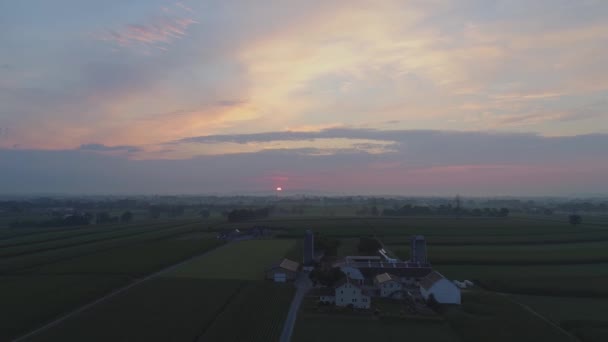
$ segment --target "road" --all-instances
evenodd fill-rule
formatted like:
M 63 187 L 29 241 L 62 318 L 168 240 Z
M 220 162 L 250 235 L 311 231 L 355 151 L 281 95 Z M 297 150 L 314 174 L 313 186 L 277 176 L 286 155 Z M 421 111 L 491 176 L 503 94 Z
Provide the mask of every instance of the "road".
M 231 243 L 226 243 L 215 248 L 204 252 L 154 273 L 143 278 L 137 280 L 124 287 L 114 291 L 107 295 L 81 307 L 49 323 L 18 338 L 13 340 L 15 342 L 24 341 L 48 329 L 61 323 L 66 320 L 79 314 L 126 291 L 146 281 L 172 271 L 181 266 L 193 260 L 204 256 L 212 252 L 216 251 L 229 245 Z
M 287 342 L 291 341 L 291 338 L 300 306 L 306 294 L 312 287 L 312 283 L 308 276 L 308 272 L 300 272 L 296 280 L 295 285 L 297 289 L 293 299 L 291 303 L 289 311 L 286 319 L 284 325 L 282 333 L 280 338 L 280 342 Z

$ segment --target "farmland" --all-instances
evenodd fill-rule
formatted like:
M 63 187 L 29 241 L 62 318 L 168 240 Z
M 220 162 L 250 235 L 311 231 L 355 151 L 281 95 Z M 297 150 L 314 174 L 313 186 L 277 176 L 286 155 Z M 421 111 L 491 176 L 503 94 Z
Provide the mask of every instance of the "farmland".
M 211 279 L 237 279 L 260 280 L 264 277 L 264 269 L 281 260 L 295 245 L 295 240 L 255 240 L 251 241 L 242 241 L 236 242 L 225 248 L 219 249 L 201 258 L 192 261 L 178 268 L 166 276 Z
M 210 226 L 189 220 L 169 222 L 165 221 L 96 227 L 57 229 L 25 230 L 23 235 L 13 233 L 4 236 L 1 241 L 7 248 L 21 248 L 20 254 L 0 259 L 0 294 L 4 312 L 10 314 L 11 320 L 2 319 L 0 323 L 0 339 L 4 340 L 19 335 L 116 289 L 126 285 L 135 279 L 218 246 L 222 242 L 206 237 L 195 239 L 177 239 L 197 231 L 206 231 Z
M 312 312 L 300 312 L 293 337 L 295 341 L 345 339 L 355 341 L 398 336 L 418 337 L 431 341 L 476 341 L 493 332 L 509 338 L 525 341 L 526 336 L 549 340 L 569 340 L 574 336 L 585 342 L 600 340 L 606 331 L 605 302 L 608 297 L 608 229 L 600 219 L 574 227 L 563 220 L 519 217 L 508 218 L 382 217 L 307 217 L 278 217 L 238 223 L 215 220 L 158 220 L 100 226 L 8 229 L 0 232 L 0 288 L 3 306 L 12 318 L 0 322 L 0 339 L 6 340 L 20 335 L 147 275 L 197 255 L 205 253 L 82 312 L 35 336 L 34 340 L 114 340 L 118 339 L 228 341 L 251 340 L 268 341 L 277 340 L 294 290 L 292 286 L 282 286 L 262 281 L 265 269 L 283 257 L 300 260 L 302 255 L 301 237 L 306 228 L 339 240 L 338 255 L 357 254 L 358 237 L 373 235 L 380 238 L 388 249 L 404 259 L 409 257 L 408 237 L 414 233 L 426 235 L 430 260 L 435 268 L 451 279 L 471 279 L 482 288 L 465 295 L 463 308 L 444 312 L 440 321 L 374 319 L 349 315 L 330 316 Z M 215 239 L 215 232 L 247 228 L 253 225 L 276 228 L 275 238 L 232 242 L 226 245 Z M 239 329 L 232 329 L 236 321 Z
M 304 313 L 299 317 L 292 341 L 299 342 L 316 341 L 320 342 L 341 341 L 393 341 L 400 337 L 400 339 L 446 342 L 451 341 L 459 341 L 458 337 L 445 322 L 438 322 L 414 320 L 372 320 L 368 317 L 333 316 Z

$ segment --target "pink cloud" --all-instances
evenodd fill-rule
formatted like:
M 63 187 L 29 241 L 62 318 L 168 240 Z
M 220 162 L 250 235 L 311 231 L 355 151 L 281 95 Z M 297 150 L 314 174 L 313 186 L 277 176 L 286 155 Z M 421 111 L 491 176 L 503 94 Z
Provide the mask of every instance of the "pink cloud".
M 153 47 L 166 50 L 163 45 L 169 44 L 175 40 L 183 38 L 187 33 L 188 28 L 192 25 L 199 23 L 191 17 L 183 17 L 169 16 L 170 10 L 163 7 L 164 16 L 153 19 L 146 23 L 128 24 L 118 29 L 111 29 L 99 34 L 95 35 L 96 39 L 103 41 L 111 42 L 123 47 L 134 47 L 138 46 Z M 184 4 L 176 3 L 177 7 L 183 8 Z

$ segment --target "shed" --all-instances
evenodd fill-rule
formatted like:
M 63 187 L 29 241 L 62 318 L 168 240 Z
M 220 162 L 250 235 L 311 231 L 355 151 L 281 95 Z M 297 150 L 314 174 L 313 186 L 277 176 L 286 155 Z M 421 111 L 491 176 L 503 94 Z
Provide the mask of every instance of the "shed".
M 275 264 L 266 271 L 266 278 L 272 280 L 276 282 L 285 282 L 291 280 L 295 280 L 300 264 L 296 262 L 288 259 L 284 259 L 279 263 Z
M 387 273 L 383 273 L 374 277 L 374 284 L 380 291 L 380 297 L 390 297 L 401 292 L 403 288 L 399 278 L 391 274 Z

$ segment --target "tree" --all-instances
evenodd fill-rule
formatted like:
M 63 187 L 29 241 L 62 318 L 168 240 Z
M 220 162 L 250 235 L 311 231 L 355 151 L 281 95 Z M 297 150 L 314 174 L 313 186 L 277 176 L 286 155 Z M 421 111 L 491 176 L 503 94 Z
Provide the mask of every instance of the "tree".
M 377 207 L 377 206 L 374 205 L 371 210 L 371 215 L 374 216 L 379 216 L 379 211 Z
M 120 220 L 124 223 L 128 223 L 132 221 L 133 215 L 130 211 L 125 211 L 121 216 Z
M 333 256 L 337 255 L 337 250 L 340 244 L 340 240 L 328 237 L 315 233 L 314 236 L 314 243 L 315 249 L 319 250 L 323 250 L 325 256 Z
M 209 218 L 210 216 L 210 211 L 206 209 L 202 209 L 199 213 L 202 218 Z
M 573 214 L 569 216 L 569 223 L 572 225 L 577 225 L 582 223 L 582 218 L 580 215 L 576 214 Z
M 111 223 L 112 219 L 112 218 L 109 213 L 104 211 L 105 212 L 98 212 L 96 215 L 96 223 L 99 224 Z
M 499 216 L 503 217 L 507 217 L 508 216 L 510 212 L 508 208 L 501 208 L 499 212 Z
M 343 271 L 338 267 L 335 267 L 327 269 L 321 269 L 317 268 L 312 271 L 309 275 L 309 277 L 314 283 L 318 283 L 324 286 L 333 287 L 337 282 L 346 277 Z

